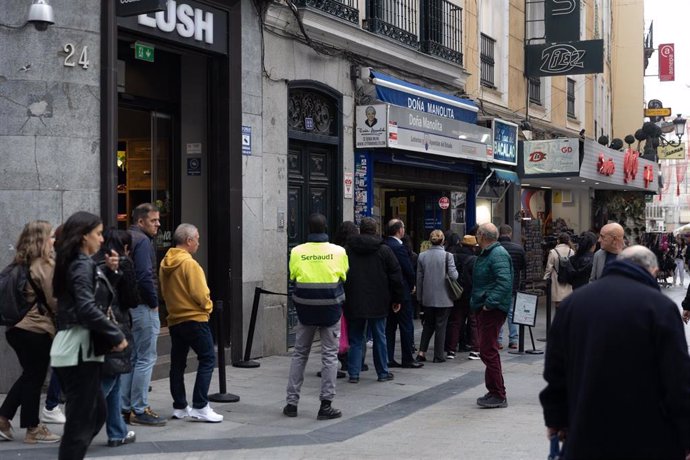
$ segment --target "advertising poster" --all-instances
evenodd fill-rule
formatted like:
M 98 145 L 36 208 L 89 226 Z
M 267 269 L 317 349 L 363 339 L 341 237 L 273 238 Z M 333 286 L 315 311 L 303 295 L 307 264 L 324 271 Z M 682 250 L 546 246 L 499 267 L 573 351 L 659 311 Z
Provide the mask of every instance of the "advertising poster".
M 567 173 L 578 173 L 580 168 L 579 161 L 579 143 L 577 139 L 556 139 L 550 140 L 524 142 L 523 155 L 524 172 L 526 176 L 540 174 Z
M 357 148 L 385 148 L 387 145 L 386 133 L 387 117 L 387 106 L 384 104 L 370 105 L 357 106 L 356 111 L 356 123 L 355 142 Z

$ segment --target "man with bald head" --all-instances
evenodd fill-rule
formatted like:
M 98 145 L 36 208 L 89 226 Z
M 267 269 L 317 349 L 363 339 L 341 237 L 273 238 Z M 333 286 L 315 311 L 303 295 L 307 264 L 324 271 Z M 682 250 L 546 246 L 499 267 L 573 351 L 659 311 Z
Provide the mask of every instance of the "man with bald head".
M 601 228 L 598 241 L 600 244 L 600 248 L 595 254 L 593 258 L 593 264 L 590 278 L 590 282 L 597 280 L 601 277 L 605 266 L 616 259 L 616 256 L 624 249 L 624 229 L 619 223 L 610 223 L 605 225 Z
M 690 444 L 690 363 L 683 325 L 675 302 L 661 293 L 656 281 L 657 257 L 644 246 L 632 246 L 622 251 L 617 258 L 603 269 L 602 282 L 591 283 L 576 290 L 562 302 L 550 330 L 543 374 L 548 386 L 540 394 L 548 436 L 565 438 L 565 458 L 684 459 Z
M 476 315 L 480 357 L 486 367 L 485 374 L 485 383 L 488 393 L 484 396 L 477 399 L 477 404 L 484 408 L 502 408 L 507 407 L 506 391 L 502 371 L 498 343 L 498 336 L 512 303 L 513 269 L 511 257 L 504 247 L 498 241 L 498 229 L 491 222 L 479 226 L 476 235 L 476 239 L 481 251 L 475 262 L 473 270 L 473 283 L 470 304 L 470 308 Z

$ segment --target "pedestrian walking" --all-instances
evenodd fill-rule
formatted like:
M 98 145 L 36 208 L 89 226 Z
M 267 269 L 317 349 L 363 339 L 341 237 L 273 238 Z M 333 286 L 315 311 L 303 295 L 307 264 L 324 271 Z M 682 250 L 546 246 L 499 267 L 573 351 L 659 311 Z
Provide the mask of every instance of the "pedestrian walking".
M 565 442 L 565 459 L 685 459 L 690 443 L 687 430 L 690 425 L 690 363 L 683 325 L 675 302 L 661 293 L 656 278 L 658 264 L 656 256 L 644 246 L 632 246 L 622 251 L 617 260 L 607 264 L 603 271 L 600 282 L 592 283 L 577 290 L 563 301 L 551 327 L 544 364 L 544 375 L 547 385 L 540 395 L 548 437 L 560 436 Z
M 577 249 L 574 254 L 570 259 L 572 265 L 575 271 L 572 280 L 571 284 L 574 290 L 588 284 L 591 274 L 593 263 L 594 251 L 596 250 L 597 236 L 591 232 L 583 232 L 578 239 Z
M 15 352 L 22 368 L 22 373 L 12 386 L 0 408 L 0 439 L 14 440 L 10 422 L 21 406 L 20 427 L 27 430 L 23 441 L 30 444 L 59 442 L 60 438 L 39 421 L 39 411 L 41 391 L 50 361 L 50 348 L 56 332 L 55 323 L 56 301 L 53 295 L 53 275 L 54 271 L 52 227 L 47 221 L 40 220 L 26 223 L 15 246 L 16 252 L 13 263 L 26 274 L 26 282 L 22 296 L 30 308 L 18 322 L 12 326 L 7 327 L 5 334 L 7 341 Z
M 101 369 L 105 351 L 123 351 L 128 344 L 125 336 L 105 312 L 112 302 L 114 294 L 105 275 L 91 257 L 101 248 L 103 227 L 99 217 L 87 212 L 76 212 L 64 223 L 60 238 L 56 242 L 56 260 L 53 287 L 58 302 L 57 315 L 57 334 L 50 350 L 51 364 L 57 373 L 66 398 L 66 421 L 59 451 L 59 460 L 78 460 L 84 458 L 88 447 L 105 422 L 106 408 L 101 386 Z M 116 274 L 120 258 L 115 254 L 105 256 L 105 264 L 108 271 Z
M 117 325 L 128 341 L 128 346 L 123 351 L 106 354 L 102 372 L 102 390 L 106 401 L 107 413 L 106 422 L 107 444 L 110 448 L 132 443 L 136 441 L 136 435 L 134 431 L 129 431 L 121 413 L 121 375 L 131 372 L 131 350 L 132 342 L 130 310 L 140 303 L 133 263 L 129 257 L 129 249 L 132 243 L 131 235 L 128 231 L 112 228 L 105 231 L 103 248 L 93 257 L 103 272 L 107 272 L 105 265 L 106 258 L 113 250 L 119 257 L 118 271 L 122 275 L 110 283 L 116 295 L 111 305 L 110 311 Z
M 561 301 L 573 292 L 572 284 L 559 282 L 558 273 L 562 268 L 559 263 L 563 259 L 568 259 L 575 253 L 572 249 L 570 241 L 570 235 L 566 233 L 561 233 L 557 239 L 557 244 L 555 248 L 549 251 L 543 280 L 551 280 L 551 302 L 557 309 Z
M 450 311 L 453 306 L 453 299 L 449 296 L 447 284 L 446 275 L 455 281 L 459 278 L 452 254 L 446 252 L 443 244 L 445 239 L 442 230 L 433 230 L 429 238 L 432 245 L 427 251 L 421 253 L 418 258 L 416 284 L 417 288 L 416 295 L 424 310 L 424 321 L 417 360 L 422 362 L 426 361 L 426 355 L 431 337 L 434 336 L 434 363 L 441 363 L 446 361 L 444 353 L 447 322 Z
M 347 281 L 345 285 L 346 300 L 344 308 L 345 317 L 347 321 L 350 346 L 348 354 L 349 383 L 359 383 L 363 347 L 366 340 L 365 336 L 367 325 L 371 328 L 373 339 L 373 359 L 379 382 L 394 380 L 394 376 L 388 367 L 385 325 L 389 310 L 399 310 L 404 295 L 404 291 L 400 266 L 392 251 L 376 233 L 376 221 L 371 218 L 363 218 L 360 224 L 360 234 L 351 236 L 348 240 L 347 251 L 349 269 Z
M 174 247 L 168 250 L 160 266 L 159 277 L 162 295 L 166 303 L 168 314 L 167 319 L 172 343 L 170 373 L 170 389 L 173 400 L 173 418 L 216 423 L 223 421 L 223 416 L 215 412 L 209 405 L 208 392 L 216 360 L 209 320 L 213 305 L 203 269 L 193 257 L 200 247 L 199 230 L 193 225 L 184 222 L 178 226 L 173 235 Z M 198 361 L 196 377 L 192 398 L 192 407 L 188 403 L 184 379 L 187 358 L 190 348 L 196 353 Z
M 477 405 L 486 408 L 502 408 L 507 407 L 507 399 L 498 346 L 498 333 L 507 316 L 507 313 L 511 306 L 513 275 L 512 262 L 509 254 L 498 242 L 498 231 L 494 224 L 489 223 L 479 226 L 476 233 L 477 241 L 481 251 L 474 265 L 472 294 L 470 302 L 470 307 L 477 315 L 480 357 L 486 367 L 485 376 L 485 383 L 488 391 L 484 396 L 477 399 Z
M 158 208 L 149 203 L 143 203 L 135 208 L 132 213 L 132 225 L 129 230 L 132 236 L 131 256 L 134 264 L 141 303 L 130 311 L 132 322 L 132 334 L 134 341 L 132 349 L 132 372 L 122 376 L 121 386 L 123 415 L 126 421 L 134 425 L 163 426 L 166 422 L 148 405 L 148 394 L 153 368 L 157 359 L 157 341 L 160 330 L 156 248 L 154 240 L 160 226 L 160 214 Z
M 348 268 L 348 259 L 344 248 L 328 242 L 326 231 L 326 217 L 317 213 L 311 215 L 308 222 L 309 234 L 306 242 L 292 249 L 289 262 L 290 279 L 295 282 L 293 301 L 297 312 L 298 322 L 295 328 L 296 335 L 293 355 L 288 379 L 286 405 L 283 410 L 284 415 L 295 418 L 298 414 L 297 408 L 305 370 L 315 333 L 319 331 L 321 342 L 322 369 L 320 399 L 321 405 L 316 419 L 325 420 L 341 417 L 341 411 L 331 406 L 335 395 L 340 329 L 340 319 L 345 296 L 343 284 L 346 280 Z

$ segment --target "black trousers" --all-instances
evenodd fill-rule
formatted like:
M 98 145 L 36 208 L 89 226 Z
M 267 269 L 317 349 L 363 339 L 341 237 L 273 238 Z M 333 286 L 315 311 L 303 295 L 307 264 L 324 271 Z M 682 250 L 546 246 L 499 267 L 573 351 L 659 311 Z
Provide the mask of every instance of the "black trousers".
M 46 378 L 47 370 L 50 363 L 50 350 L 52 342 L 51 336 L 46 333 L 36 333 L 13 327 L 6 330 L 6 340 L 15 351 L 23 371 L 8 393 L 0 409 L 0 415 L 12 420 L 21 405 L 20 428 L 36 427 L 39 423 L 39 415 L 41 388 Z
M 445 351 L 445 339 L 447 324 L 451 307 L 424 307 L 424 322 L 420 342 L 420 351 L 426 353 L 428 348 L 431 337 L 434 336 L 434 358 L 440 360 L 445 360 L 444 349 Z
M 93 439 L 103 427 L 106 417 L 106 406 L 101 386 L 101 371 L 102 363 L 92 362 L 83 362 L 80 357 L 79 364 L 75 366 L 54 368 L 58 376 L 66 401 L 66 421 L 59 451 L 59 460 L 79 460 L 84 458 L 87 450 Z

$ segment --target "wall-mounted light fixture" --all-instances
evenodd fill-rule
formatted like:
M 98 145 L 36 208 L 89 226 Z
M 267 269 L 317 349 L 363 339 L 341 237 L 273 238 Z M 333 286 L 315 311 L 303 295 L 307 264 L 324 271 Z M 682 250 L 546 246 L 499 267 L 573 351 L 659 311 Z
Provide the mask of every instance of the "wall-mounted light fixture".
M 29 10 L 27 23 L 33 24 L 36 30 L 43 31 L 47 30 L 48 26 L 54 24 L 54 15 L 52 6 L 45 0 L 34 0 Z
M 528 141 L 532 140 L 533 134 L 532 126 L 531 125 L 528 120 L 524 119 L 526 120 L 522 120 L 520 124 L 520 128 L 524 137 Z

